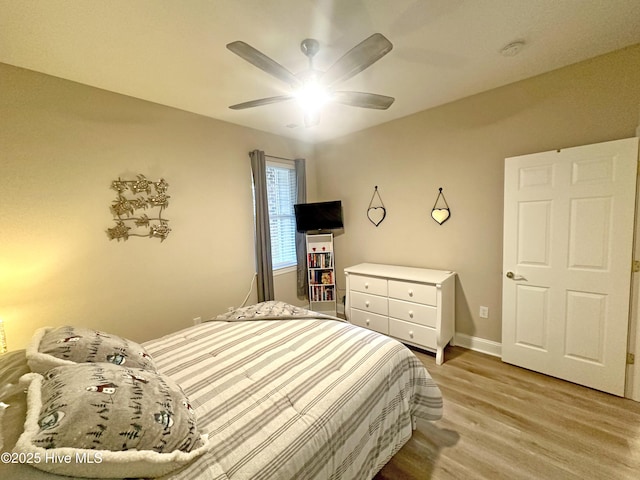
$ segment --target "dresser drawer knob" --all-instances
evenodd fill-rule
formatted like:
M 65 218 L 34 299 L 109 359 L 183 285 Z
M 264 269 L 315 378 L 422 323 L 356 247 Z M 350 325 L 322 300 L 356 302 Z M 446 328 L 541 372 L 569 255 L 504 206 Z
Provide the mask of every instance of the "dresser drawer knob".
M 366 300 L 365 305 L 367 308 L 370 306 L 370 302 L 368 301 L 367 302 Z
M 414 332 L 413 331 L 409 331 L 409 335 L 411 339 L 412 337 L 412 340 L 414 336 Z
M 414 312 L 410 310 L 408 313 L 410 318 L 413 318 L 414 316 Z
M 411 289 L 409 289 L 408 292 L 409 297 L 413 297 L 414 293 L 415 292 Z
M 364 284 L 365 289 L 368 289 L 369 287 L 369 283 L 368 282 Z
M 370 320 L 368 319 L 366 319 L 366 325 L 369 326 L 370 324 Z

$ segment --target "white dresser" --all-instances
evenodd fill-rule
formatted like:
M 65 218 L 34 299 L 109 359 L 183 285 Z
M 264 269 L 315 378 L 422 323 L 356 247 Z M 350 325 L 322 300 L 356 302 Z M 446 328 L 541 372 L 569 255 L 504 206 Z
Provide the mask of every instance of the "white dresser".
M 436 352 L 436 364 L 443 364 L 444 349 L 453 337 L 455 326 L 455 272 L 380 264 L 362 263 L 345 269 L 347 295 L 345 309 L 345 313 L 349 322 L 393 337 L 405 343 Z

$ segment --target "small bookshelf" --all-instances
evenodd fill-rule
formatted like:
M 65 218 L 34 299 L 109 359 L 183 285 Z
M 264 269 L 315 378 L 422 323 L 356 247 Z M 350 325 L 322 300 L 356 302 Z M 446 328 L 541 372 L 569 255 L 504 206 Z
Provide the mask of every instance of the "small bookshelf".
M 333 242 L 333 234 L 306 234 L 307 265 L 308 271 L 309 295 L 310 309 L 314 311 L 336 316 L 336 295 L 335 272 L 335 264 Z

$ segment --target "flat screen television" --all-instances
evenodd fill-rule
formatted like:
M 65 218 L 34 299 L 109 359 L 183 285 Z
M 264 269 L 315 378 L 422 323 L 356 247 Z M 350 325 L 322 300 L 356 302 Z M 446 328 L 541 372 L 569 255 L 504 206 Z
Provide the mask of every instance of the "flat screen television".
M 329 201 L 327 202 L 319 202 L 313 203 L 295 204 L 294 207 L 297 231 L 303 233 L 308 231 L 323 230 L 343 229 L 343 218 L 341 201 Z

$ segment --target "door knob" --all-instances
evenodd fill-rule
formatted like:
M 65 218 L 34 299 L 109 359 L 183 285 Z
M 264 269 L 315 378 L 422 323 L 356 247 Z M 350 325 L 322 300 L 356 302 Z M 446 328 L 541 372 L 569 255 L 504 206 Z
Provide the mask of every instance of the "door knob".
M 506 277 L 513 280 L 518 281 L 526 281 L 527 279 L 523 276 L 515 273 L 511 271 L 507 271 L 509 272 L 506 272 Z

